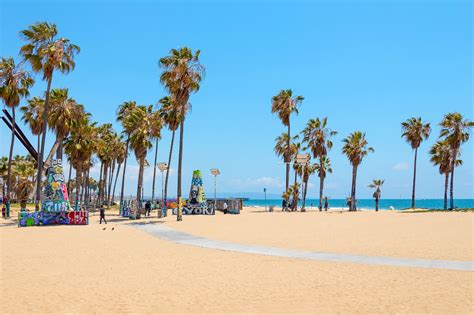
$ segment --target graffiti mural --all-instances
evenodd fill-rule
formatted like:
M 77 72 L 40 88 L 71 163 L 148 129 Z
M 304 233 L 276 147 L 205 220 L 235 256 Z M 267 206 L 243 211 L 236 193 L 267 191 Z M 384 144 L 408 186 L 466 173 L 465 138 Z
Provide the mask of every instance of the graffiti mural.
M 192 176 L 189 200 L 183 200 L 183 208 L 182 206 L 183 215 L 211 215 L 215 214 L 213 205 L 209 206 L 208 202 L 206 200 L 202 178 L 202 172 L 199 170 L 194 170 Z M 170 204 L 172 212 L 175 216 L 177 213 L 177 206 L 176 202 Z
M 45 225 L 88 225 L 88 211 L 73 211 L 70 205 L 67 188 L 65 181 L 62 164 L 62 162 L 59 158 L 58 160 L 53 160 L 47 171 L 47 182 L 42 195 L 42 207 L 41 211 L 36 212 L 20 211 L 18 215 L 18 227 Z
M 120 211 L 122 217 L 130 217 L 133 211 L 133 209 L 136 209 L 136 200 L 123 200 Z
M 34 212 L 22 211 L 24 212 L 19 212 L 18 222 L 18 226 L 23 227 L 28 226 L 51 225 L 88 225 L 88 211 L 78 211 L 56 212 L 48 212 L 44 211 Z
M 42 198 L 42 211 L 51 212 L 61 212 L 68 211 L 72 210 L 70 204 L 68 196 L 67 187 L 65 181 L 63 169 L 62 162 L 59 158 L 58 160 L 53 160 L 47 171 L 47 183 L 43 191 Z

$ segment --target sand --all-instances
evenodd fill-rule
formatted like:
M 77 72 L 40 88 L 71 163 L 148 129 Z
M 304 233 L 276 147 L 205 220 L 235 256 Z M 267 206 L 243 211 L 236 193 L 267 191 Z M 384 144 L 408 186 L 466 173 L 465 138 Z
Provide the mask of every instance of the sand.
M 451 313 L 472 313 L 474 281 L 472 272 L 393 267 L 310 261 L 220 251 L 176 244 L 161 240 L 129 225 L 129 221 L 110 216 L 108 225 L 98 225 L 98 217 L 93 215 L 89 226 L 67 226 L 20 228 L 9 226 L 0 226 L 0 302 L 2 313 L 204 313 Z M 248 243 L 312 250 L 432 258 L 472 260 L 473 213 L 406 214 L 388 213 L 270 213 L 252 212 L 249 208 L 240 215 L 192 216 L 177 224 L 171 217 L 165 220 L 142 220 L 151 224 L 161 224 L 209 237 Z M 397 240 L 404 243 L 397 247 Z

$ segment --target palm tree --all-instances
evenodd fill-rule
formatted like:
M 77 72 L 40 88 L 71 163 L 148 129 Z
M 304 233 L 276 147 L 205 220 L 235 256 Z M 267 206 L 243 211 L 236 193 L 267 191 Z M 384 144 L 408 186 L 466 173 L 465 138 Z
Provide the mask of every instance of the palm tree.
M 325 117 L 321 120 L 318 118 L 314 119 L 310 119 L 302 133 L 303 135 L 303 140 L 307 145 L 313 155 L 314 159 L 319 159 L 319 165 L 324 165 L 323 158 L 327 156 L 328 151 L 332 148 L 333 144 L 331 137 L 335 136 L 337 132 L 327 127 L 327 118 Z M 324 178 L 320 177 L 320 189 L 319 206 L 319 210 L 322 211 L 323 196 L 323 192 Z
M 69 184 L 71 191 L 75 186 L 76 194 L 76 200 L 80 201 L 80 192 L 83 181 L 82 175 L 84 172 L 88 176 L 92 154 L 96 151 L 98 144 L 98 131 L 94 123 L 90 123 L 90 115 L 84 113 L 83 116 L 78 119 L 73 123 L 71 131 L 68 137 L 65 139 L 64 144 L 65 153 L 69 156 L 70 163 L 76 169 L 76 184 L 73 186 Z
M 300 105 L 305 98 L 302 96 L 293 96 L 293 93 L 291 89 L 281 90 L 276 96 L 272 97 L 272 105 L 271 112 L 277 114 L 284 126 L 287 126 L 287 150 L 290 150 L 291 128 L 291 122 L 290 118 L 292 113 L 298 114 L 298 105 Z M 285 155 L 283 155 L 286 166 L 286 179 L 285 190 L 288 190 L 289 184 L 289 179 L 290 167 L 289 163 L 291 162 L 290 155 L 290 151 Z
M 73 127 L 74 122 L 80 119 L 84 113 L 84 106 L 79 104 L 73 99 L 68 96 L 68 89 L 52 89 L 50 96 L 50 107 L 48 123 L 50 129 L 54 130 L 56 137 L 55 142 L 51 150 L 46 159 L 45 164 L 48 165 L 50 160 L 55 152 L 57 159 L 62 159 L 63 151 L 63 142 Z
M 5 196 L 5 188 L 8 176 L 8 161 L 9 161 L 8 157 L 2 156 L 0 160 L 0 179 L 1 177 L 3 182 L 2 187 L 2 196 Z
M 150 140 L 161 137 L 161 118 L 158 113 L 153 111 L 153 106 L 142 106 L 138 106 L 126 116 L 123 122 L 125 129 L 131 131 L 129 135 L 130 146 L 133 150 L 139 163 L 139 169 L 137 189 L 137 201 L 138 209 L 139 211 L 142 198 L 142 193 L 144 169 L 146 161 L 146 156 L 149 149 L 152 148 L 152 143 Z
M 303 178 L 303 181 L 304 187 L 302 187 L 302 211 L 304 211 L 306 202 L 307 190 L 309 180 L 310 176 L 314 174 L 316 170 L 316 164 L 309 164 L 305 165 L 297 164 L 296 171 L 297 171 L 299 176 Z
M 331 163 L 329 158 L 323 154 L 322 158 L 321 155 L 319 159 L 315 164 L 315 171 L 317 172 L 320 179 L 320 189 L 319 196 L 320 200 L 319 211 L 322 211 L 322 203 L 323 195 L 324 179 L 326 178 L 326 174 L 328 173 L 332 173 Z
M 420 145 L 422 141 L 428 139 L 431 131 L 430 123 L 423 123 L 421 117 L 417 118 L 413 117 L 401 123 L 402 127 L 402 137 L 410 144 L 412 148 L 415 152 L 414 161 L 414 171 L 413 175 L 412 196 L 412 208 L 415 208 L 415 193 L 416 179 L 417 157 L 417 152 Z
M 112 195 L 111 199 L 113 204 L 115 195 L 115 191 L 118 177 L 119 177 L 120 171 L 121 166 L 124 161 L 126 157 L 126 144 L 120 139 L 116 149 L 116 161 L 118 165 L 117 172 L 115 178 L 114 187 L 113 185 Z
M 438 140 L 431 148 L 430 152 L 431 157 L 430 160 L 433 164 L 439 166 L 439 173 L 445 175 L 444 192 L 444 209 L 447 210 L 447 194 L 448 190 L 449 174 L 451 173 L 452 163 L 452 151 L 449 142 L 445 139 Z M 456 158 L 455 166 L 462 165 L 462 160 Z
M 442 128 L 440 133 L 440 137 L 445 137 L 450 147 L 452 152 L 451 166 L 450 171 L 451 171 L 450 186 L 450 210 L 454 209 L 454 200 L 453 196 L 454 184 L 454 170 L 456 166 L 457 157 L 458 157 L 460 153 L 460 149 L 461 145 L 469 140 L 471 128 L 474 126 L 474 122 L 464 118 L 460 113 L 454 112 L 456 113 L 449 113 L 445 115 L 440 125 Z
M 171 96 L 166 96 L 159 100 L 159 102 L 161 105 L 159 112 L 164 124 L 165 124 L 172 133 L 170 148 L 167 167 L 166 171 L 164 193 L 164 204 L 166 204 L 168 187 L 169 172 L 171 167 L 171 162 L 175 136 L 175 132 L 180 125 L 181 117 L 180 113 L 180 109 L 175 102 Z M 186 114 L 191 108 L 189 102 L 185 109 L 185 115 L 183 119 L 185 119 Z
M 27 123 L 31 130 L 32 134 L 37 136 L 37 153 L 40 149 L 40 136 L 42 132 L 43 121 L 44 99 L 38 97 L 34 97 L 28 100 L 28 104 L 24 106 L 20 107 L 20 109 L 23 113 L 22 120 Z
M 279 136 L 275 139 L 275 143 L 274 150 L 275 154 L 280 157 L 283 157 L 284 161 L 290 161 L 294 159 L 298 151 L 298 147 L 294 141 L 297 138 L 290 139 L 287 133 L 284 132 Z
M 190 94 L 198 91 L 200 87 L 200 83 L 205 72 L 204 67 L 200 64 L 199 59 L 200 52 L 198 49 L 194 54 L 187 46 L 180 49 L 172 49 L 169 56 L 164 57 L 160 59 L 159 64 L 164 70 L 159 79 L 169 91 L 180 110 L 180 138 L 178 162 L 178 176 L 177 191 L 178 205 L 181 205 L 181 186 L 183 150 L 184 123 L 184 119 L 186 112 L 186 108 L 189 101 Z M 177 219 L 181 221 L 181 209 L 178 208 Z
M 34 83 L 34 81 L 29 74 L 29 73 L 23 70 L 20 65 L 16 65 L 13 58 L 2 58 L 0 60 L 0 97 L 7 107 L 11 108 L 12 112 L 12 133 L 10 146 L 8 168 L 7 173 L 7 200 L 10 200 L 11 182 L 11 174 L 12 160 L 15 136 L 15 130 L 16 126 L 15 119 L 15 109 L 19 104 L 21 98 L 29 96 L 29 89 Z
M 372 183 L 367 187 L 375 189 L 375 193 L 374 191 L 373 197 L 375 200 L 375 211 L 378 211 L 379 207 L 379 200 L 381 196 L 381 189 L 380 189 L 384 182 L 384 180 L 378 179 L 374 179 Z
M 100 203 L 100 205 L 105 204 L 107 199 L 107 182 L 109 171 L 109 167 L 114 157 L 114 147 L 110 145 L 114 140 L 117 136 L 115 132 L 112 128 L 112 124 L 108 123 L 102 125 L 98 127 L 98 141 L 96 145 L 96 154 L 101 162 L 101 169 L 99 183 L 99 196 L 98 200 Z
M 129 144 L 129 139 L 131 130 L 126 130 L 124 125 L 124 121 L 127 116 L 134 110 L 137 105 L 135 101 L 128 101 L 123 103 L 118 107 L 117 114 L 117 121 L 121 122 L 123 129 L 124 127 L 123 133 L 126 137 L 125 150 L 125 155 L 123 172 L 122 177 L 121 189 L 120 198 L 120 202 L 119 207 L 121 207 L 123 202 L 124 192 L 125 177 L 127 164 Z
M 49 111 L 49 102 L 52 79 L 55 69 L 65 74 L 69 73 L 75 67 L 74 56 L 81 50 L 78 46 L 73 44 L 67 39 L 63 37 L 56 38 L 58 32 L 55 24 L 44 22 L 40 22 L 30 26 L 21 32 L 24 38 L 29 43 L 21 47 L 20 52 L 24 59 L 30 63 L 33 71 L 38 73 L 40 71 L 43 75 L 43 80 L 47 80 L 47 86 L 43 116 L 43 121 L 41 147 L 39 154 L 37 172 L 36 203 L 36 210 L 38 210 L 41 197 L 41 184 L 43 169 L 43 162 L 47 123 Z
M 368 147 L 368 143 L 365 137 L 365 133 L 359 131 L 355 131 L 343 140 L 344 145 L 343 146 L 342 151 L 347 157 L 349 161 L 353 168 L 352 171 L 352 184 L 351 193 L 350 204 L 349 211 L 356 211 L 356 185 L 357 171 L 358 167 L 362 162 L 363 158 L 369 153 L 374 151 L 373 147 Z
M 21 161 L 16 161 L 13 172 L 16 180 L 15 181 L 14 189 L 16 197 L 20 202 L 20 206 L 22 210 L 26 208 L 26 204 L 30 193 L 33 188 L 33 177 L 35 173 L 35 167 L 34 162 L 26 160 Z

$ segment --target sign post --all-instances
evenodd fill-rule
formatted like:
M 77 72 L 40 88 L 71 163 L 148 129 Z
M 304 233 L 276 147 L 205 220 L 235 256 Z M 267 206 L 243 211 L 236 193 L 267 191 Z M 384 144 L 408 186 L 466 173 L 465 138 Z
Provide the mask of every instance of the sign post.
M 211 175 L 215 176 L 214 177 L 214 212 L 215 214 L 217 209 L 216 196 L 216 187 L 217 175 L 220 175 L 220 173 L 219 169 L 211 169 Z
M 162 211 L 160 216 L 159 210 L 158 213 L 158 217 L 161 218 L 161 217 L 166 210 L 166 205 L 164 199 L 164 173 L 168 168 L 168 167 L 167 163 L 161 162 L 162 163 L 158 163 L 158 167 L 161 172 L 162 178 L 162 206 L 160 210 Z

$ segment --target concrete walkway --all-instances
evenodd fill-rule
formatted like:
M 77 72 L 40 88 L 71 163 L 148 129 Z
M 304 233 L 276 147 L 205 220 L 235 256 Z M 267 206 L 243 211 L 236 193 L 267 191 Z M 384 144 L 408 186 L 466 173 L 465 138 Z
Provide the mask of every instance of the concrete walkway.
M 165 226 L 161 223 L 152 224 L 148 223 L 134 223 L 131 225 L 162 239 L 176 243 L 206 248 L 245 253 L 281 257 L 311 260 L 340 262 L 361 264 L 424 268 L 452 270 L 470 271 L 474 270 L 474 261 L 457 261 L 404 258 L 373 256 L 316 252 L 295 250 L 253 245 L 247 245 L 223 241 L 213 240 L 178 231 Z

